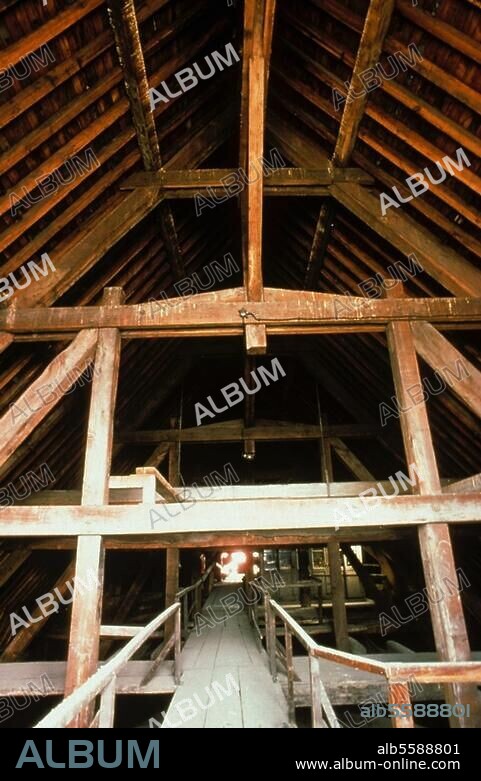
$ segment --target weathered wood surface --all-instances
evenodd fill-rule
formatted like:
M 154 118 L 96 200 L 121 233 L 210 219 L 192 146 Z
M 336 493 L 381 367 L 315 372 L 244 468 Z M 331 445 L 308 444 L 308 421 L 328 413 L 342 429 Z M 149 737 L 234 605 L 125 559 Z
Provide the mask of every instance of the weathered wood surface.
M 381 426 L 365 424 L 346 424 L 322 426 L 322 431 L 318 424 L 291 423 L 286 421 L 275 421 L 256 419 L 255 426 L 247 427 L 241 419 L 204 425 L 190 428 L 137 431 L 120 430 L 116 435 L 116 442 L 129 443 L 149 443 L 178 441 L 190 443 L 216 441 L 239 441 L 244 439 L 263 440 L 319 439 L 323 437 L 361 438 L 379 436 L 383 430 Z
M 5 507 L 0 515 L 0 534 L 5 537 L 48 536 L 54 535 L 71 536 L 81 535 L 152 536 L 167 534 L 225 534 L 236 532 L 250 534 L 254 545 L 256 539 L 262 539 L 262 532 L 269 530 L 281 538 L 284 533 L 294 538 L 303 531 L 328 531 L 332 533 L 342 528 L 367 530 L 371 526 L 401 526 L 450 523 L 473 523 L 481 521 L 481 492 L 463 495 L 443 494 L 432 496 L 398 496 L 394 498 L 370 497 L 368 511 L 360 498 L 312 498 L 247 499 L 218 501 L 200 500 L 194 504 L 117 506 L 82 507 L 74 506 L 63 507 L 33 506 Z M 151 510 L 155 523 L 153 529 L 150 520 Z
M 409 388 L 422 387 L 414 334 L 410 322 L 393 322 L 388 325 L 387 334 L 397 400 L 400 408 L 400 421 L 409 473 L 415 481 L 413 491 L 422 496 L 441 492 L 441 485 L 425 400 L 414 405 L 410 403 Z M 448 523 L 422 525 L 418 531 L 421 556 L 426 584 L 436 594 L 445 594 L 441 600 L 431 600 L 430 613 L 437 651 L 442 661 L 468 661 L 470 657 L 470 648 L 460 592 L 446 594 L 442 587 L 446 580 L 457 582 L 456 567 Z M 446 688 L 448 701 L 452 704 L 470 702 L 476 705 L 476 711 L 481 704 L 474 687 L 465 687 L 457 684 Z M 466 726 L 477 725 L 478 715 L 474 715 L 471 722 L 464 717 L 450 719 L 451 726 Z M 403 286 L 399 284 L 388 293 L 389 297 L 403 294 Z
M 66 668 L 66 662 L 58 662 L 43 661 L 37 662 L 7 663 L 0 665 L 0 696 L 7 696 L 20 695 L 29 691 L 28 682 L 34 683 L 42 691 L 41 679 L 43 675 L 48 677 L 52 684 L 45 683 L 45 689 L 49 695 L 62 695 L 64 691 Z M 173 662 L 167 661 L 161 664 L 152 680 L 145 685 L 141 685 L 141 681 L 150 668 L 151 661 L 131 661 L 118 673 L 116 688 L 117 694 L 169 694 L 174 692 L 175 688 L 173 676 Z
M 304 195 L 317 195 L 325 193 L 327 187 L 337 182 L 352 182 L 372 186 L 374 179 L 359 168 L 338 168 L 327 162 L 321 168 L 300 168 L 287 167 L 272 170 L 264 183 L 264 194 L 268 195 L 270 191 L 274 192 Z M 126 190 L 147 187 L 157 187 L 166 198 L 171 190 L 178 198 L 183 191 L 183 197 L 194 197 L 196 193 L 205 193 L 209 190 L 225 192 L 224 180 L 239 170 L 232 168 L 223 169 L 171 170 L 136 172 L 121 183 L 120 190 Z
M 177 298 L 162 300 L 161 304 L 149 302 L 135 305 L 12 309 L 0 311 L 0 331 L 16 334 L 67 334 L 81 329 L 98 328 L 120 328 L 128 336 L 157 338 L 162 335 L 175 336 L 224 335 L 243 334 L 244 323 L 265 323 L 269 334 L 382 331 L 391 320 L 425 320 L 447 329 L 460 326 L 478 328 L 481 321 L 481 298 L 371 299 L 330 294 L 272 289 L 264 289 L 264 301 L 249 302 L 245 299 L 242 288 L 213 293 L 203 293 L 182 299 Z
M 390 24 L 395 5 L 395 0 L 372 0 L 369 4 L 351 79 L 351 89 L 356 93 L 359 83 L 359 75 L 375 65 L 378 61 L 383 47 L 384 40 Z M 346 166 L 349 161 L 357 141 L 359 128 L 365 109 L 369 94 L 367 90 L 362 96 L 349 100 L 349 94 L 344 106 L 333 158 L 334 165 Z
M 453 345 L 435 328 L 428 323 L 417 322 L 411 326 L 414 337 L 416 351 L 442 378 L 454 394 L 470 408 L 477 416 L 481 418 L 481 372 Z M 445 371 L 447 366 L 451 371 Z
M 279 684 L 273 682 L 268 669 L 267 655 L 264 650 L 260 650 L 246 612 L 226 617 L 226 610 L 218 601 L 224 596 L 235 591 L 236 587 L 225 584 L 215 587 L 203 608 L 211 607 L 217 617 L 226 619 L 212 627 L 205 627 L 198 637 L 193 631 L 187 641 L 182 654 L 183 678 L 167 710 L 167 721 L 162 728 L 236 728 L 276 728 L 288 726 L 287 702 Z M 176 705 L 187 698 L 192 698 L 198 712 L 189 721 L 181 721 Z M 216 695 L 212 686 L 216 681 L 228 691 L 230 674 L 236 683 L 239 691 L 232 685 L 232 693 Z M 204 710 L 196 704 L 195 694 L 205 706 L 212 700 L 212 705 Z
M 108 502 L 113 439 L 114 418 L 120 360 L 121 340 L 118 329 L 108 328 L 99 333 L 95 359 L 95 374 L 92 386 L 87 432 L 87 437 L 81 502 L 83 507 L 97 507 Z M 101 535 L 79 536 L 77 551 L 74 593 L 72 607 L 65 691 L 66 695 L 76 690 L 96 671 L 98 664 L 104 576 L 105 551 Z M 107 305 L 114 306 L 122 303 L 124 299 L 123 291 L 119 288 L 110 288 L 105 290 L 102 301 Z M 75 717 L 73 727 L 87 727 L 93 718 L 94 708 L 92 703 Z M 88 589 L 79 590 L 77 580 L 90 583 Z M 90 570 L 94 573 L 95 579 L 88 578 Z
M 97 330 L 93 329 L 78 334 L 74 340 L 67 348 L 57 355 L 40 375 L 24 392 L 4 414 L 0 420 L 0 465 L 5 463 L 12 454 L 62 399 L 64 394 L 75 382 L 81 374 L 90 364 L 95 352 L 98 334 Z

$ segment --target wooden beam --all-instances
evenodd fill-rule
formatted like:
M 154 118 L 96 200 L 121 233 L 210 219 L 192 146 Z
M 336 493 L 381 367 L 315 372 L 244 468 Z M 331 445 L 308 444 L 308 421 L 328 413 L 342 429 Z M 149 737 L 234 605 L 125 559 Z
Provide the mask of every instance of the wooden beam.
M 266 325 L 254 323 L 245 323 L 245 350 L 248 357 L 261 354 L 266 354 L 267 350 L 267 334 Z
M 136 469 L 136 474 L 149 474 L 155 476 L 155 482 L 156 492 L 162 496 L 166 502 L 174 503 L 179 501 L 178 494 L 169 481 L 153 466 L 144 466 Z M 172 449 L 172 445 L 170 445 L 170 449 Z
M 331 198 L 327 202 L 322 204 L 316 226 L 310 250 L 304 282 L 305 289 L 316 288 L 322 263 L 324 257 L 329 243 L 335 211 L 335 204 Z
M 439 325 L 442 329 L 479 327 L 481 320 L 481 298 L 371 299 L 305 291 L 264 289 L 264 301 L 252 302 L 244 300 L 242 288 L 200 294 L 182 299 L 165 299 L 161 314 L 158 307 L 149 303 L 115 306 L 62 307 L 0 310 L 0 330 L 17 336 L 26 335 L 27 342 L 33 335 L 66 335 L 81 329 L 98 328 L 119 328 L 127 337 L 154 338 L 168 336 L 243 335 L 245 323 L 263 323 L 271 335 L 383 331 L 389 320 L 424 320 Z
M 176 601 L 176 595 L 179 590 L 179 578 L 180 556 L 179 548 L 170 548 L 166 550 L 165 571 L 164 606 L 166 608 Z M 179 440 L 170 444 L 169 449 L 169 461 L 168 466 L 169 486 L 175 495 L 172 485 L 180 485 L 180 462 L 181 446 Z M 169 639 L 175 630 L 175 617 L 173 617 L 165 623 L 164 630 L 164 641 Z M 172 430 L 178 429 L 179 421 L 176 417 L 170 418 L 170 425 Z
M 253 533 L 257 531 L 270 531 L 280 535 L 286 532 L 292 536 L 303 530 L 329 530 L 335 538 L 335 527 L 353 530 L 365 527 L 390 526 L 399 527 L 428 524 L 469 524 L 481 521 L 481 493 L 459 494 L 437 494 L 433 496 L 398 496 L 391 498 L 376 496 L 344 498 L 326 497 L 325 490 L 320 497 L 310 496 L 304 498 L 296 491 L 296 498 L 243 499 L 199 500 L 193 505 L 180 503 L 176 506 L 157 504 L 122 505 L 94 507 L 82 506 L 23 506 L 5 507 L 0 514 L 0 535 L 4 537 L 29 537 L 95 535 L 133 536 L 138 535 L 160 537 L 164 534 L 208 533 L 221 535 L 232 531 Z M 152 529 L 150 514 L 157 521 Z
M 411 494 L 411 486 L 398 475 L 400 479 L 391 478 L 391 480 L 318 483 L 300 484 L 251 485 L 213 486 L 213 498 L 218 500 L 263 499 L 273 498 L 344 497 L 355 497 L 367 491 L 371 494 L 374 487 L 377 494 L 383 489 L 385 494 L 395 486 L 399 494 Z M 47 490 L 30 496 L 18 503 L 17 507 L 30 506 L 37 507 L 50 505 L 55 506 L 81 505 L 81 491 Z M 109 505 L 117 505 L 138 504 L 142 502 L 153 503 L 146 500 L 140 478 L 137 488 L 131 481 L 131 476 L 122 476 L 121 478 L 111 477 L 111 481 L 119 479 L 125 481 L 125 486 L 117 485 L 109 487 Z M 182 501 L 184 488 L 178 487 L 175 501 Z M 443 485 L 447 486 L 456 481 L 442 480 Z M 164 504 L 164 499 L 155 498 L 160 507 Z
M 324 165 L 316 169 L 287 167 L 272 170 L 264 183 L 264 192 L 267 196 L 271 192 L 286 190 L 289 194 L 310 195 L 327 195 L 329 185 L 336 183 L 352 182 L 363 185 L 374 185 L 374 178 L 359 168 L 336 168 L 326 160 Z M 140 189 L 156 187 L 166 198 L 172 190 L 178 198 L 178 193 L 185 191 L 185 197 L 193 197 L 200 192 L 205 193 L 209 190 L 217 193 L 226 191 L 225 179 L 237 173 L 239 169 L 227 168 L 223 169 L 172 170 L 167 169 L 134 173 L 120 183 L 120 190 Z
M 332 185 L 331 191 L 334 198 L 360 219 L 379 235 L 390 243 L 406 256 L 415 255 L 418 262 L 430 276 L 455 295 L 462 296 L 477 296 L 481 294 L 481 272 L 470 262 L 442 243 L 430 232 L 402 210 L 392 209 L 383 217 L 380 210 L 379 198 L 353 183 Z
M 417 353 L 428 363 L 434 371 L 438 373 L 456 396 L 464 402 L 477 416 L 481 418 L 481 373 L 466 357 L 429 323 L 418 322 L 411 325 Z
M 144 58 L 135 9 L 134 0 L 111 0 L 108 6 L 110 18 L 115 38 L 120 64 L 123 70 L 126 90 L 129 99 L 133 121 L 145 171 L 155 171 L 161 169 L 162 163 L 154 117 L 150 104 L 149 91 Z M 180 280 L 185 274 L 185 269 L 172 211 L 168 204 L 161 203 L 159 209 L 159 227 L 171 264 L 174 277 Z
M 123 72 L 126 92 L 129 100 L 132 118 L 135 129 L 145 171 L 158 171 L 162 165 L 156 128 L 149 98 L 149 87 L 135 7 L 133 0 L 109 0 L 107 5 L 110 21 L 114 34 L 119 62 Z
M 95 357 L 95 374 L 92 386 L 91 402 L 88 423 L 84 476 L 82 488 L 82 505 L 100 505 L 108 503 L 114 420 L 113 412 L 116 398 L 120 357 L 120 334 L 117 328 L 107 328 L 100 331 Z M 121 305 L 124 299 L 122 288 L 107 288 L 102 299 L 103 306 L 114 308 Z
M 176 441 L 194 443 L 229 441 L 233 442 L 245 439 L 262 440 L 266 441 L 319 439 L 323 437 L 334 438 L 338 437 L 347 438 L 364 438 L 380 436 L 383 432 L 382 426 L 366 424 L 348 424 L 328 425 L 321 430 L 319 425 L 280 421 L 257 419 L 254 427 L 246 428 L 242 419 L 231 421 L 224 421 L 192 428 L 136 431 L 120 431 L 116 433 L 116 441 L 123 443 L 158 443 Z
M 255 423 L 255 395 L 246 394 L 244 398 L 244 431 L 254 427 Z M 255 360 L 249 353 L 244 360 L 244 381 L 247 388 L 252 389 L 253 385 L 252 374 L 255 370 Z M 256 444 L 255 440 L 244 436 L 243 441 L 243 458 L 248 461 L 254 460 L 256 451 Z
M 454 98 L 460 101 L 477 113 L 480 111 L 479 98 L 475 90 L 460 79 L 446 72 L 447 71 L 424 56 L 421 60 L 416 63 L 416 69 L 420 75 Z M 315 5 L 321 5 L 323 13 L 327 12 L 352 29 L 358 31 L 362 30 L 362 18 L 342 4 L 337 0 L 314 0 Z M 393 55 L 401 52 L 408 58 L 410 54 L 407 43 L 391 34 L 385 40 L 384 50 L 389 54 Z
M 470 36 L 464 33 L 456 27 L 445 22 L 440 18 L 423 8 L 414 6 L 411 0 L 397 0 L 396 5 L 398 10 L 403 16 L 416 25 L 460 53 L 471 59 L 479 65 L 481 65 L 481 52 L 474 39 Z M 481 9 L 481 4 L 479 1 L 475 3 Z
M 350 651 L 348 636 L 344 581 L 342 567 L 342 561 L 338 541 L 332 541 L 327 544 L 328 556 L 334 631 L 336 647 L 344 651 Z M 334 477 L 332 461 L 331 441 L 323 437 L 320 441 L 321 471 L 322 476 L 328 485 L 332 482 Z M 323 429 L 327 424 L 327 417 L 323 415 L 320 422 Z
M 241 134 L 246 133 L 246 141 L 241 143 L 241 166 L 243 156 L 243 143 L 245 144 L 245 167 L 248 174 L 258 166 L 264 151 L 264 129 L 266 105 L 267 71 L 266 52 L 264 51 L 265 31 L 270 22 L 269 16 L 273 19 L 275 8 L 275 1 L 265 5 L 259 0 L 246 0 L 244 12 L 243 83 L 242 107 L 245 108 L 245 117 L 241 117 Z M 245 226 L 243 246 L 244 278 L 247 299 L 259 301 L 263 298 L 262 263 L 263 190 L 263 172 L 257 179 L 245 187 L 241 195 L 242 220 Z
M 348 468 L 357 479 L 364 481 L 371 481 L 375 479 L 372 474 L 340 438 L 335 437 L 330 439 L 331 445 L 334 451 L 344 465 L 348 467 Z
M 150 213 L 160 203 L 157 190 L 148 189 L 141 193 L 129 193 L 121 201 L 94 215 L 85 221 L 80 229 L 59 244 L 55 261 L 56 272 L 40 280 L 36 284 L 15 293 L 16 304 L 23 307 L 51 305 L 96 264 L 106 253 L 112 247 Z M 233 112 L 230 106 L 193 136 L 189 145 L 182 148 L 167 164 L 177 167 L 191 163 L 198 165 L 218 147 L 226 139 L 232 120 Z M 25 257 L 23 250 L 19 250 L 23 258 L 15 264 L 16 268 L 31 257 L 33 250 Z M 42 231 L 44 237 L 39 249 L 46 243 L 46 232 Z M 28 246 L 35 245 L 36 238 Z
M 13 340 L 11 335 L 3 333 L 1 334 L 0 335 L 0 353 L 1 353 L 11 344 Z
M 102 0 L 79 0 L 74 7 L 69 7 L 54 14 L 52 18 L 26 35 L 21 35 L 17 41 L 4 48 L 0 56 L 0 70 L 7 69 L 11 66 L 59 36 L 86 16 L 102 5 Z
M 336 647 L 340 650 L 350 652 L 350 646 L 348 634 L 347 617 L 345 597 L 344 579 L 342 565 L 342 560 L 338 542 L 329 542 L 327 546 L 328 554 L 329 570 L 334 628 L 336 643 Z
M 347 387 L 344 382 L 339 380 L 334 372 L 326 367 L 326 362 L 316 355 L 312 354 L 301 357 L 302 361 L 308 371 L 316 378 L 319 383 L 335 401 L 343 407 L 348 414 L 355 419 L 365 421 L 369 424 L 377 424 L 378 421 L 374 418 L 370 407 L 360 400 L 357 394 Z M 386 450 L 392 454 L 398 462 L 402 464 L 402 441 L 388 429 L 385 426 L 383 431 L 378 438 Z
M 390 540 L 410 540 L 415 543 L 415 531 L 413 527 L 399 528 L 378 526 L 369 528 L 343 529 L 324 531 L 319 529 L 315 531 L 298 530 L 290 535 L 282 533 L 279 535 L 274 532 L 226 532 L 221 535 L 216 533 L 168 534 L 149 539 L 142 537 L 132 539 L 113 536 L 105 538 L 105 548 L 111 550 L 161 550 L 171 547 L 186 549 L 231 548 L 235 550 L 246 548 L 309 545 L 317 546 L 335 540 L 370 545 L 376 542 Z M 39 538 L 30 544 L 31 550 L 75 550 L 75 539 L 58 536 L 44 538 Z
M 95 509 L 108 503 L 115 403 L 117 391 L 121 341 L 118 329 L 104 329 L 99 336 L 95 358 L 96 374 L 93 381 L 88 425 L 84 475 L 82 489 L 82 507 Z M 81 536 L 78 541 L 75 576 L 75 586 L 72 610 L 65 690 L 65 697 L 86 681 L 96 670 L 98 665 L 105 554 L 102 536 L 96 534 L 91 536 Z M 120 305 L 123 300 L 123 292 L 119 287 L 105 290 L 103 303 L 108 306 Z M 93 703 L 80 713 L 72 726 L 87 727 L 93 718 Z M 78 580 L 88 579 L 88 571 L 93 569 L 95 580 L 84 594 L 78 589 Z
M 27 550 L 16 550 L 8 554 L 7 558 L 2 560 L 0 572 L 0 588 L 4 586 L 10 578 L 21 566 L 28 558 L 31 553 Z
M 13 453 L 59 402 L 80 376 L 90 364 L 94 354 L 98 331 L 89 329 L 79 333 L 68 347 L 56 356 L 41 374 L 24 392 L 0 419 L 0 466 L 4 464 Z
M 370 0 L 352 75 L 348 94 L 341 119 L 332 160 L 334 166 L 344 167 L 348 165 L 358 138 L 358 132 L 364 113 L 369 94 L 366 90 L 362 96 L 354 98 L 352 94 L 356 89 L 356 81 L 361 73 L 372 67 L 377 63 L 394 10 L 395 0 Z M 308 261 L 304 287 L 315 287 L 330 238 L 335 212 L 335 204 L 331 202 L 322 206 L 314 234 Z
M 421 378 L 416 353 L 414 336 L 409 322 L 391 322 L 386 329 L 394 379 L 395 389 L 400 411 L 400 420 L 409 472 L 414 484 L 414 491 L 422 496 L 441 493 L 441 485 L 431 435 L 425 401 L 412 405 L 408 390 L 414 386 L 421 387 Z M 470 649 L 460 595 L 457 591 L 447 594 L 443 585 L 448 578 L 453 583 L 458 583 L 448 523 L 429 523 L 419 528 L 419 541 L 426 585 L 435 594 L 441 593 L 444 597 L 439 601 L 431 600 L 430 608 L 436 647 L 442 661 L 469 661 Z M 477 699 L 472 688 L 468 690 L 457 685 L 448 687 L 449 702 L 470 702 L 474 707 Z M 402 284 L 398 284 L 388 295 L 403 295 Z M 460 726 L 469 726 L 469 721 L 462 717 L 459 721 Z
M 461 480 L 451 482 L 444 487 L 443 491 L 446 493 L 464 493 L 481 492 L 481 473 L 477 474 Z
M 155 449 L 147 460 L 144 465 L 145 467 L 149 467 L 153 466 L 157 469 L 163 461 L 169 454 L 169 446 L 166 442 L 161 442 L 161 444 L 157 447 Z
M 112 620 L 114 625 L 111 629 L 112 637 L 134 636 L 134 632 L 120 634 L 125 627 L 121 626 L 125 623 L 147 580 L 150 576 L 152 571 L 152 560 L 147 560 L 147 562 L 143 561 L 133 579 L 129 581 L 128 591 L 121 598 L 117 606 L 115 614 Z M 107 658 L 110 650 L 113 644 L 113 640 L 102 639 L 100 644 L 101 654 L 102 658 Z M 100 637 L 108 637 L 110 633 L 106 627 L 101 626 Z M 136 627 L 135 632 L 141 629 Z
M 330 189 L 330 193 L 333 197 L 408 258 L 413 253 L 427 273 L 455 295 L 478 295 L 481 288 L 481 273 L 468 261 L 437 239 L 431 231 L 424 228 L 414 219 L 399 209 L 391 209 L 383 218 L 380 211 L 379 197 L 353 183 L 346 183 L 341 185 L 335 184 Z M 323 158 L 317 146 L 305 135 L 295 133 L 276 118 L 279 127 L 270 126 L 269 131 L 281 150 L 285 150 L 291 160 L 299 165 L 310 166 L 323 164 Z M 410 107 L 417 112 L 419 105 L 419 95 Z M 439 127 L 438 117 L 430 118 L 435 127 Z M 392 90 L 395 80 L 383 82 Z M 400 183 L 391 177 L 393 185 Z M 374 165 L 371 172 L 375 173 Z
M 43 606 L 37 606 L 31 613 L 33 621 L 25 627 L 22 627 L 8 643 L 0 659 L 1 663 L 11 662 L 15 661 L 29 646 L 36 636 L 44 627 L 46 623 L 54 613 L 43 613 Z M 72 562 L 57 580 L 52 588 L 52 593 L 56 588 L 63 598 L 68 590 L 68 584 L 74 573 L 74 566 Z
M 334 165 L 344 166 L 348 164 L 357 140 L 359 127 L 363 117 L 369 93 L 365 91 L 363 95 L 355 98 L 353 94 L 358 86 L 357 82 L 359 76 L 378 62 L 391 20 L 395 5 L 395 0 L 370 0 L 357 55 L 352 75 L 348 94 L 341 119 L 333 160 Z

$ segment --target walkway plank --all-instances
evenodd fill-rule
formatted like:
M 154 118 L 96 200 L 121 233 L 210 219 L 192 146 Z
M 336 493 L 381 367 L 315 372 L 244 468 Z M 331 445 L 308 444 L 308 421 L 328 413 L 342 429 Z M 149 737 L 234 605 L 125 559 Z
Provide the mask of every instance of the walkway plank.
M 191 633 L 182 652 L 183 678 L 170 703 L 163 728 L 181 727 L 226 728 L 271 728 L 289 726 L 287 704 L 280 684 L 273 682 L 269 673 L 267 656 L 264 650 L 260 650 L 245 610 L 229 616 L 221 600 L 226 596 L 236 591 L 238 586 L 224 584 L 216 586 L 206 602 L 202 612 L 212 622 L 212 613 L 206 610 L 211 607 L 218 619 L 226 618 L 211 627 L 205 627 L 199 635 Z M 207 710 L 202 708 L 203 703 L 209 703 Z M 184 721 L 181 717 L 182 713 L 188 716 Z M 189 701 L 193 707 L 189 709 Z

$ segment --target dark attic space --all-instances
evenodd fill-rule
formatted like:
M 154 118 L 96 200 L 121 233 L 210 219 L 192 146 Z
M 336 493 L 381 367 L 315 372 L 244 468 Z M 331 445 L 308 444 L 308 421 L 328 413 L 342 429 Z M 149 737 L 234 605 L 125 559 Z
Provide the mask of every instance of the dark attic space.
M 1 0 L 0 19 L 0 727 L 34 737 L 69 729 L 98 728 L 101 734 L 159 737 L 158 729 L 332 729 L 394 730 L 406 727 L 450 747 L 448 731 L 481 727 L 481 1 L 461 0 Z M 40 756 L 23 754 L 18 762 L 40 767 Z

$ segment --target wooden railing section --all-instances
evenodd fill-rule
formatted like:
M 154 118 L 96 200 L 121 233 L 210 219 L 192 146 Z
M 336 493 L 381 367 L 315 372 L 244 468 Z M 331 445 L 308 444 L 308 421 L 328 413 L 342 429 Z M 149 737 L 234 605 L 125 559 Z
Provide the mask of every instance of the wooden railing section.
M 266 647 L 269 656 L 271 675 L 277 681 L 277 666 L 279 650 L 276 639 L 276 616 L 284 624 L 285 638 L 284 662 L 287 673 L 287 694 L 290 720 L 294 721 L 295 707 L 294 680 L 295 676 L 293 654 L 292 637 L 294 636 L 308 651 L 312 709 L 312 726 L 316 728 L 340 726 L 321 679 L 319 660 L 321 658 L 356 669 L 380 675 L 386 679 L 388 687 L 388 702 L 392 705 L 411 704 L 408 682 L 436 684 L 481 683 L 481 662 L 473 661 L 451 662 L 391 663 L 374 660 L 319 645 L 311 637 L 277 602 L 265 594 Z M 398 715 L 391 720 L 394 728 L 414 728 L 413 716 L 408 715 L 404 716 Z
M 203 603 L 212 590 L 214 578 L 215 562 L 213 562 L 206 570 L 204 574 L 193 584 L 180 590 L 176 594 L 176 601 L 182 602 L 183 628 L 184 637 L 186 637 L 189 631 L 189 621 L 192 615 L 200 611 Z
M 122 628 L 124 637 L 134 633 L 132 639 L 109 660 L 104 664 L 82 685 L 68 696 L 37 724 L 34 728 L 67 728 L 80 712 L 100 695 L 100 705 L 89 727 L 108 728 L 113 727 L 115 708 L 116 682 L 118 674 L 132 657 L 160 626 L 164 625 L 171 617 L 175 617 L 174 630 L 171 636 L 164 641 L 162 652 L 165 656 L 170 649 L 174 649 L 174 681 L 178 686 L 181 675 L 181 623 L 180 602 L 175 602 L 144 627 L 105 627 L 105 634 L 115 637 L 114 630 Z M 158 665 L 157 656 L 152 665 Z

